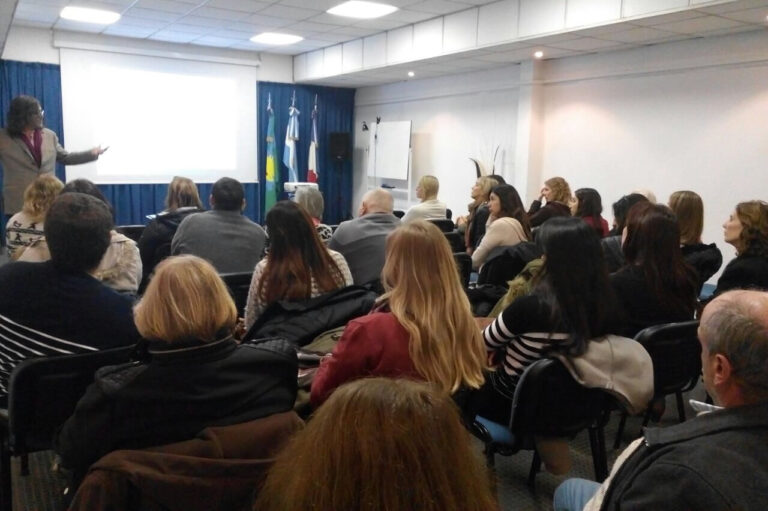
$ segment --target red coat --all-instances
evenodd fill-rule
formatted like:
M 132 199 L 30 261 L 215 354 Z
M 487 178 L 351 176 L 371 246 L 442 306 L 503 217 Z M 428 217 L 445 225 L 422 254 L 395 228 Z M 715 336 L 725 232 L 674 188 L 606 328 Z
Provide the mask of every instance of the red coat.
M 316 407 L 323 403 L 337 387 L 347 382 L 361 378 L 375 376 L 396 378 L 400 377 L 423 380 L 416 370 L 409 354 L 409 334 L 390 312 L 375 312 L 351 321 L 347 325 L 341 338 L 330 356 L 323 359 L 311 386 L 311 404 Z

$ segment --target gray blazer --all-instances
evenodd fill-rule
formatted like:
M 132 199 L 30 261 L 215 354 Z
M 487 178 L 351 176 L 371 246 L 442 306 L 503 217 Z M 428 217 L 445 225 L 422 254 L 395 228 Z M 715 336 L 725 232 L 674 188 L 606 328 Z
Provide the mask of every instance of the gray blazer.
M 93 155 L 90 151 L 68 153 L 59 143 L 57 135 L 50 129 L 42 128 L 41 164 L 39 168 L 25 143 L 19 138 L 10 136 L 5 129 L 0 129 L 0 162 L 3 166 L 4 174 L 4 186 L 3 193 L 5 214 L 12 214 L 21 210 L 23 203 L 23 195 L 26 187 L 42 174 L 54 172 L 56 161 L 68 165 L 81 164 L 96 160 L 98 156 Z

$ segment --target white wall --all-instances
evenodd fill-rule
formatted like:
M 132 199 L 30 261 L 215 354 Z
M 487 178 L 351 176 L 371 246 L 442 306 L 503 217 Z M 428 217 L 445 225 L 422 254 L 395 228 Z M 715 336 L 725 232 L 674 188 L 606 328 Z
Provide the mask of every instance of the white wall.
M 440 182 L 440 196 L 457 215 L 465 213 L 471 187 L 475 180 L 475 168 L 469 158 L 473 157 L 491 163 L 495 147 L 500 146 L 496 162 L 498 172 L 510 179 L 513 173 L 517 108 L 518 66 L 509 66 L 502 69 L 433 79 L 416 80 L 383 86 L 362 88 L 356 92 L 354 147 L 354 211 L 368 186 L 366 174 L 366 152 L 370 136 L 362 131 L 362 122 L 366 121 L 371 127 L 377 116 L 384 121 L 412 121 L 412 202 L 416 201 L 415 192 L 416 183 L 421 176 L 429 174 L 437 176 Z M 396 194 L 396 209 L 406 209 L 408 205 L 403 194 Z
M 59 64 L 59 51 L 52 46 L 52 32 L 47 30 L 12 26 L 9 32 L 2 55 L 2 59 L 31 62 L 37 62 L 53 64 Z
M 552 66 L 548 75 L 556 81 L 545 86 L 542 172 L 544 176 L 562 175 L 574 188 L 593 187 L 601 191 L 607 219 L 611 217 L 610 205 L 621 196 L 638 188 L 649 188 L 663 204 L 674 190 L 690 189 L 702 196 L 705 206 L 704 242 L 717 242 L 727 263 L 733 255 L 733 248 L 723 243 L 721 225 L 739 201 L 768 198 L 768 139 L 765 132 L 768 112 L 768 42 L 762 33 L 703 41 L 671 44 L 664 47 L 624 53 L 624 68 L 636 62 L 642 66 L 651 62 L 658 70 L 604 76 L 621 55 L 591 56 Z M 564 81 L 577 67 L 581 76 L 592 74 L 601 76 Z M 747 52 L 754 58 L 744 59 Z

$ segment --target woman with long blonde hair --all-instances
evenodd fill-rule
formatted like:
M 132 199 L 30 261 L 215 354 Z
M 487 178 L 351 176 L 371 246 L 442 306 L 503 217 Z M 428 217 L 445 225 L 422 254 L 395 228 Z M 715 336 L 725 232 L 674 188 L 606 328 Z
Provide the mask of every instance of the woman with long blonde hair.
M 34 180 L 24 191 L 24 201 L 22 209 L 11 217 L 6 226 L 6 238 L 8 253 L 11 260 L 16 260 L 31 242 L 36 239 L 44 236 L 44 219 L 49 208 L 64 186 L 62 182 L 52 174 L 43 174 Z
M 306 426 L 278 456 L 257 499 L 254 510 L 263 511 L 303 510 L 324 511 L 356 510 L 361 511 L 491 511 L 499 509 L 490 487 L 490 479 L 482 461 L 472 447 L 469 434 L 460 421 L 456 407 L 448 396 L 429 385 L 412 381 L 372 378 L 348 383 L 337 390 Z
M 382 273 L 382 281 L 385 291 L 371 314 L 351 321 L 330 357 L 323 360 L 312 386 L 312 403 L 317 407 L 340 385 L 348 381 L 369 376 L 400 377 L 430 381 L 444 391 L 453 394 L 462 389 L 477 389 L 483 385 L 486 362 L 484 346 L 480 331 L 472 315 L 469 302 L 460 282 L 458 271 L 446 238 L 436 226 L 423 219 L 401 226 L 390 234 L 387 241 L 386 260 Z

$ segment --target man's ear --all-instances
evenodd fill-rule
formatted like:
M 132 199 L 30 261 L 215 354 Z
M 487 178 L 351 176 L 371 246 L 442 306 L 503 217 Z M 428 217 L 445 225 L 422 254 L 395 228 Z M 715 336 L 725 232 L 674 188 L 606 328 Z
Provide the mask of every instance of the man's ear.
M 212 194 L 210 194 L 208 200 L 209 198 L 209 204 L 212 209 L 214 209 L 215 203 L 214 198 Z
M 713 384 L 717 386 L 732 382 L 733 368 L 729 359 L 725 355 L 718 353 L 713 355 L 714 362 L 712 372 Z
M 245 209 L 247 205 L 247 200 L 244 198 L 242 201 L 241 207 L 240 211 L 243 212 Z

